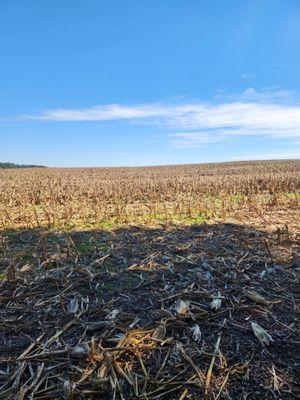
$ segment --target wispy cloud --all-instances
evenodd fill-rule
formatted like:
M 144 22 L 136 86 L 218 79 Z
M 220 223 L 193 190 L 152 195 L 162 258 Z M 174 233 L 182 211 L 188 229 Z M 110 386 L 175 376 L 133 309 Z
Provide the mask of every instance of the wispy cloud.
M 82 109 L 62 109 L 48 110 L 38 115 L 22 116 L 28 119 L 43 121 L 108 121 L 125 120 L 136 123 L 157 125 L 173 131 L 169 136 L 172 144 L 176 147 L 182 148 L 197 147 L 226 140 L 233 137 L 248 136 L 257 136 L 291 138 L 297 141 L 300 137 L 300 105 L 294 99 L 293 94 L 283 90 L 266 89 L 259 92 L 252 87 L 241 93 L 221 98 L 217 97 L 211 103 L 196 101 L 181 103 L 157 103 L 126 105 L 118 104 L 110 104 Z
M 138 104 L 129 106 L 118 104 L 110 104 L 106 105 L 98 106 L 82 109 L 61 109 L 49 110 L 39 115 L 26 115 L 21 117 L 34 120 L 49 121 L 101 121 L 118 120 L 125 119 L 123 120 L 143 119 L 151 117 L 161 117 L 169 113 L 164 105 L 158 104 L 140 105 Z
M 199 132 L 183 132 L 171 134 L 169 136 L 171 140 L 172 145 L 177 148 L 189 148 L 202 147 L 206 144 L 211 143 L 215 143 L 220 142 L 227 139 L 227 136 L 225 132 L 220 132 L 213 134 L 209 131 L 201 131 Z
M 300 159 L 300 151 L 295 151 L 293 152 L 288 152 L 274 153 L 276 152 L 270 153 L 257 153 L 254 155 L 245 154 L 234 157 L 231 158 L 231 161 L 243 161 L 250 160 L 248 161 L 257 160 L 264 160 L 283 159 L 281 160 L 288 159 Z

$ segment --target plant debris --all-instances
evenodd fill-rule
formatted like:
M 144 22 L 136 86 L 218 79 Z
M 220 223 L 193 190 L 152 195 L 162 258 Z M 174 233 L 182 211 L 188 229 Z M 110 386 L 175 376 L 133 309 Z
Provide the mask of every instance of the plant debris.
M 99 230 L 66 232 L 38 230 L 3 231 L 0 235 L 0 265 L 3 276 L 0 282 L 1 337 L 0 342 L 0 399 L 148 399 L 248 399 L 290 399 L 299 397 L 299 326 L 299 233 L 291 229 L 284 241 L 273 229 L 261 230 L 243 225 L 219 223 L 190 226 L 170 225 L 151 227 L 128 227 L 111 231 Z
M 262 344 L 270 345 L 269 344 L 274 341 L 273 340 L 272 336 L 264 329 L 261 326 L 254 322 L 251 322 L 251 326 L 253 330 L 255 335 Z

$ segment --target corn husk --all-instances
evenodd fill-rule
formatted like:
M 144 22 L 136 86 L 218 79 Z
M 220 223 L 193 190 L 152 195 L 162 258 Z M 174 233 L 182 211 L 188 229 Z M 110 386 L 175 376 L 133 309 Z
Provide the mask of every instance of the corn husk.
M 243 292 L 246 296 L 246 297 L 252 301 L 257 304 L 265 305 L 269 305 L 272 303 L 266 299 L 262 296 L 254 291 L 248 290 L 244 290 Z
M 255 335 L 259 341 L 263 344 L 269 345 L 270 343 L 270 342 L 274 341 L 271 335 L 264 329 L 261 326 L 254 322 L 251 322 L 251 326 L 253 330 Z
M 183 315 L 187 313 L 189 309 L 189 303 L 188 301 L 184 301 L 180 299 L 178 299 L 175 304 L 175 310 L 179 315 Z

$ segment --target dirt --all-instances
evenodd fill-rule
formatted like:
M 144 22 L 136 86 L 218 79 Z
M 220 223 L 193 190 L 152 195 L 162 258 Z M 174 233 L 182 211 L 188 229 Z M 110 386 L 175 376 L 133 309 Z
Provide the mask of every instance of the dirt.
M 299 316 L 300 237 L 296 229 L 289 230 L 285 225 L 275 227 L 228 223 L 217 223 L 190 226 L 168 225 L 153 227 L 141 227 L 129 226 L 108 232 L 102 230 L 65 232 L 37 230 L 3 231 L 0 235 L 0 301 L 1 328 L 0 351 L 0 398 L 7 399 L 214 399 L 291 399 L 300 397 Z M 252 322 L 264 330 L 260 339 L 255 334 Z

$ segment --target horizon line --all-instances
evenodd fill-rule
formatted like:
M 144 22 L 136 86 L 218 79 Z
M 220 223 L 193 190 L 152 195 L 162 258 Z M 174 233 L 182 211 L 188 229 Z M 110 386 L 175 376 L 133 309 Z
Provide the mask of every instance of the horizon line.
M 156 164 L 134 165 L 116 165 L 112 166 L 106 165 L 99 166 L 95 165 L 85 166 L 54 166 L 43 164 L 44 165 L 32 164 L 20 164 L 12 162 L 0 162 L 0 164 L 12 164 L 17 166 L 17 168 L 0 168 L 1 169 L 40 169 L 44 168 L 55 169 L 102 169 L 135 168 L 151 168 L 185 166 L 210 165 L 217 164 L 248 163 L 264 162 L 287 161 L 300 161 L 300 155 L 299 157 L 285 158 L 274 158 L 240 159 L 236 159 L 220 161 L 201 162 L 187 163 Z

